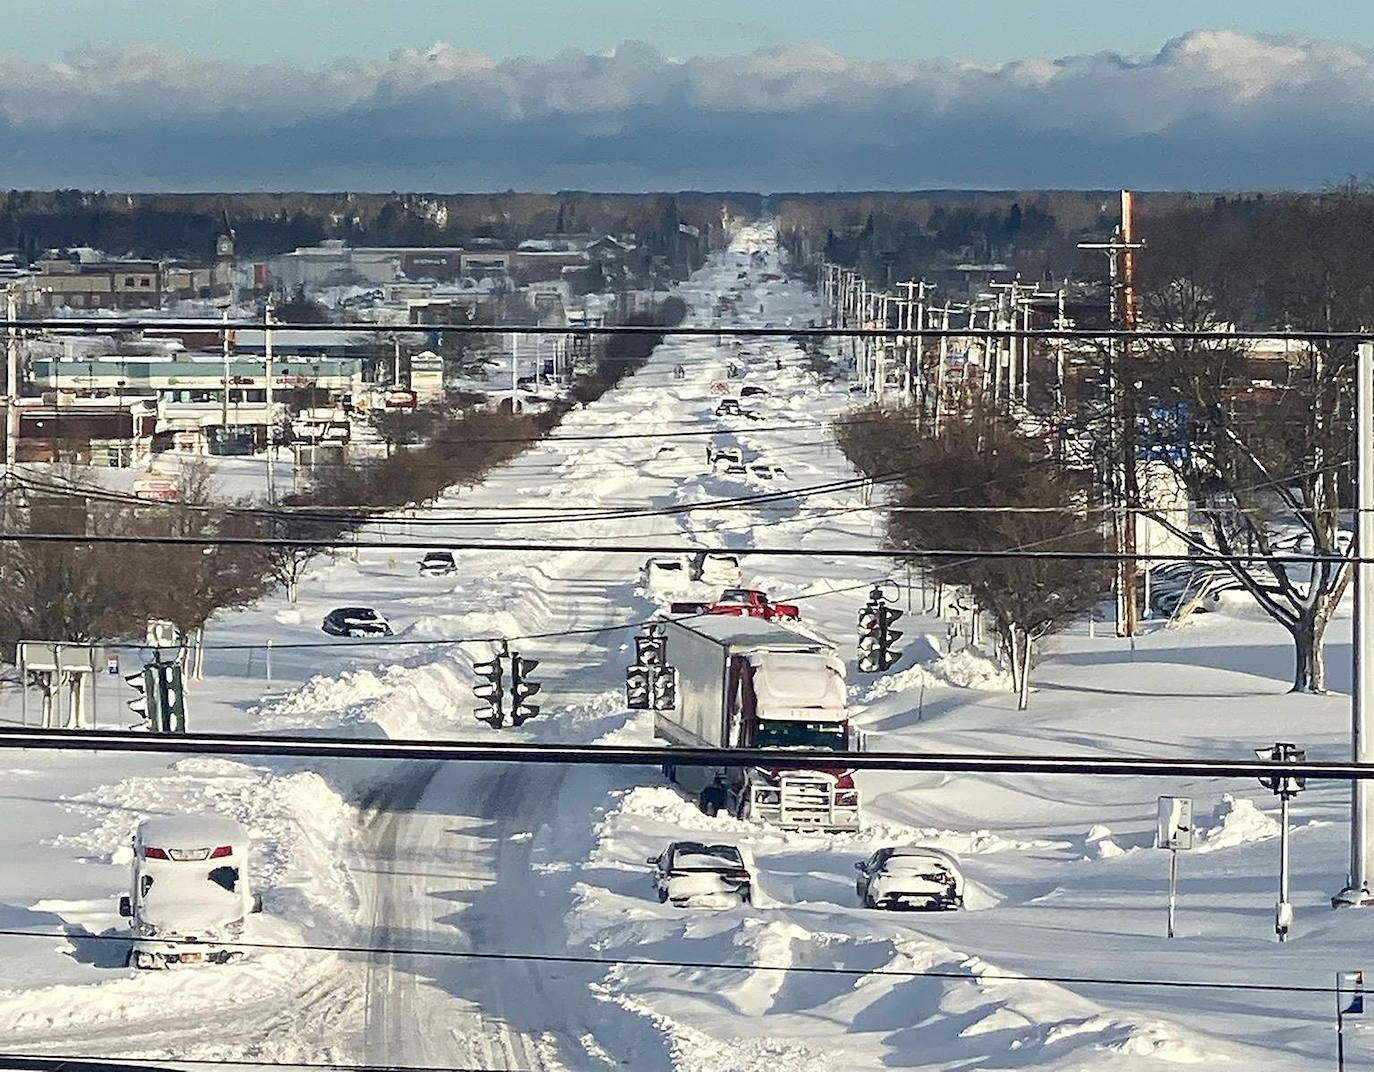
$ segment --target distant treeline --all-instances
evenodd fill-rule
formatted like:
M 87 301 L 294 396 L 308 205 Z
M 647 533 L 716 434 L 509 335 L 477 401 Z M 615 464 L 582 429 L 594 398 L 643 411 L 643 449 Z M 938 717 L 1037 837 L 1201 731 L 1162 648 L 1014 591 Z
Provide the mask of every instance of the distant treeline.
M 1361 329 L 1374 319 L 1374 189 L 1352 181 L 1317 193 L 1137 193 L 1136 202 L 1137 236 L 1147 245 L 1135 258 L 1144 311 L 1163 321 L 1174 318 L 1159 307 L 1183 280 L 1204 292 L 1213 320 L 1252 328 Z M 936 277 L 962 263 L 1005 263 L 1028 280 L 1104 280 L 1107 267 L 1103 253 L 1075 248 L 1083 239 L 1107 240 L 1119 220 L 1119 191 L 938 192 L 897 194 L 787 195 L 771 199 L 784 241 L 800 265 L 814 266 L 822 258 L 860 269 L 873 284 Z
M 89 246 L 120 255 L 208 260 L 227 219 L 236 234 L 239 256 L 263 257 L 329 239 L 342 239 L 353 245 L 463 245 L 487 238 L 506 245 L 547 234 L 634 233 L 646 256 L 661 259 L 678 275 L 722 239 L 722 209 L 734 217 L 758 215 L 763 198 L 748 193 L 602 194 L 588 192 L 465 194 L 273 193 L 137 194 L 74 190 L 12 191 L 0 195 L 0 251 L 16 251 L 31 260 L 51 247 Z M 699 239 L 681 229 L 681 224 L 697 230 Z
M 1080 252 L 1076 244 L 1086 239 L 1107 239 L 1119 220 L 1120 191 L 955 191 L 896 193 L 810 194 L 777 195 L 770 199 L 786 245 L 800 264 L 823 259 L 859 268 L 874 283 L 931 277 L 958 264 L 1007 264 L 1027 279 L 1102 276 L 1102 254 Z M 1157 219 L 1235 201 L 1264 203 L 1264 194 L 1137 193 L 1137 218 L 1143 233 Z

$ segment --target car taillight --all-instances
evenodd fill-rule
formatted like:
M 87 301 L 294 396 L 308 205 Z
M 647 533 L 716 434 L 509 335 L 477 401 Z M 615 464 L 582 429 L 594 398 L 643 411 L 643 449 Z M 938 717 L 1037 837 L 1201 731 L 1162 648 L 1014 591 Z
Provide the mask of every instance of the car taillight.
M 747 879 L 750 877 L 748 871 L 743 869 L 734 869 L 727 872 L 728 877 L 739 879 Z
M 228 845 L 222 845 L 214 849 L 210 855 L 211 859 L 227 857 L 231 855 L 232 847 Z
M 168 860 L 169 856 L 163 848 L 149 846 L 144 848 L 144 858 L 155 859 Z

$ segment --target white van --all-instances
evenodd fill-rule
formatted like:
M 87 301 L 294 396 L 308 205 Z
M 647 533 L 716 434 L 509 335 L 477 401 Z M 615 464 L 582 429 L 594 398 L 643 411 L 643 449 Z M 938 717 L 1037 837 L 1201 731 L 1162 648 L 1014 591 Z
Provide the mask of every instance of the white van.
M 228 945 L 243 938 L 246 915 L 262 911 L 261 897 L 250 892 L 248 865 L 248 835 L 238 822 L 216 816 L 188 816 L 150 819 L 140 823 L 135 833 L 131 894 L 120 897 L 119 913 L 130 920 L 133 941 L 128 964 L 140 968 L 165 968 L 174 964 L 213 962 L 221 964 L 245 956 L 244 951 Z

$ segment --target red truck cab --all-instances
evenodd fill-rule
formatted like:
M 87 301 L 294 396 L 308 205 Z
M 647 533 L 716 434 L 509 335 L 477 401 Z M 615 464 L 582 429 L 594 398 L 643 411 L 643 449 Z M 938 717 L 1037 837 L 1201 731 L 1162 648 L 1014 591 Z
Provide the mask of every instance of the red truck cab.
M 799 620 L 799 609 L 793 604 L 771 602 L 766 594 L 760 590 L 739 588 L 726 588 L 718 599 L 709 603 L 697 603 L 677 602 L 671 605 L 671 614 L 706 614 L 756 617 L 771 621 L 780 619 Z

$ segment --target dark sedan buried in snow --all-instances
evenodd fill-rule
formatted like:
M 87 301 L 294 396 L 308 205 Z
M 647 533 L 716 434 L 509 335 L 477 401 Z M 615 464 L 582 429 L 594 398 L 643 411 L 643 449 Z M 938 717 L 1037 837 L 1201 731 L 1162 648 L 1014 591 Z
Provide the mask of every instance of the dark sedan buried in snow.
M 393 631 L 386 619 L 371 608 L 350 607 L 334 609 L 324 619 L 320 628 L 329 635 L 343 637 L 369 637 L 393 635 Z

